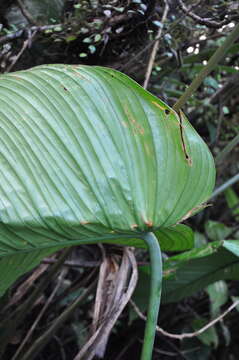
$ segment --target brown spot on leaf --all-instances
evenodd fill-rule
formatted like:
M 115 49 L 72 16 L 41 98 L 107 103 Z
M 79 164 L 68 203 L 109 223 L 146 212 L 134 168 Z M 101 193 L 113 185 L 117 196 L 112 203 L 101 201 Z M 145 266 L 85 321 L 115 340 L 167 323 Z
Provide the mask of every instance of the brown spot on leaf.
M 17 80 L 22 80 L 22 78 L 18 76 L 14 75 L 10 75 L 13 77 Z
M 83 221 L 80 221 L 81 226 L 82 225 L 86 225 L 90 223 L 91 222 L 87 221 L 81 220 Z
M 203 209 L 209 206 L 213 206 L 210 204 L 203 204 L 199 205 L 195 207 L 190 210 L 182 217 L 178 223 L 180 223 L 197 213 Z
M 130 111 L 126 105 L 124 107 L 125 114 L 126 112 L 127 117 L 131 123 L 132 125 L 133 131 L 135 134 L 140 133 L 142 136 L 144 133 L 144 129 L 136 120 L 133 115 Z
M 152 105 L 153 104 L 162 110 L 165 111 L 165 107 L 161 106 L 160 104 L 155 101 L 152 101 Z
M 73 70 L 73 71 L 75 75 L 83 80 L 91 81 L 90 80 L 90 79 L 85 77 L 77 71 L 74 69 Z
M 145 224 L 149 227 L 152 227 L 153 225 L 152 221 L 148 221 L 150 220 L 146 221 L 145 220 Z

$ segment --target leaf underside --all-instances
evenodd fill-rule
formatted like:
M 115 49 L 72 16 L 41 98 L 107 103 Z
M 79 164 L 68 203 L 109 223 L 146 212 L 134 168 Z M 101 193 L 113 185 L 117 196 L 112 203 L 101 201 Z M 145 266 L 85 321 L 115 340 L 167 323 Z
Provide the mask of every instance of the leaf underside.
M 13 277 L 1 285 L 2 292 L 16 277 L 37 264 L 43 257 L 63 247 L 85 243 L 92 243 L 105 240 L 140 238 L 142 232 L 168 229 L 209 197 L 214 186 L 215 172 L 212 157 L 206 145 L 184 116 L 181 130 L 178 115 L 164 103 L 143 89 L 136 83 L 123 74 L 107 68 L 80 66 L 56 65 L 46 65 L 27 70 L 0 76 L 0 238 L 0 270 L 9 268 L 19 260 L 21 264 Z M 182 130 L 187 153 L 190 158 L 190 163 L 186 160 L 184 147 L 182 143 Z M 26 256 L 26 261 L 20 261 L 21 256 Z

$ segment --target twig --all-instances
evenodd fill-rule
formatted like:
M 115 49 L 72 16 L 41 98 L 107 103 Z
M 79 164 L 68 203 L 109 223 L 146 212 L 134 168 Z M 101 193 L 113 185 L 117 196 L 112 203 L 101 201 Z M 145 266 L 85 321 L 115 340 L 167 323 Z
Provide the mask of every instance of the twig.
M 216 189 L 211 196 L 210 199 L 212 199 L 217 196 L 221 193 L 225 191 L 226 189 L 234 184 L 239 181 L 239 173 L 238 173 L 230 179 L 228 180 L 223 184 Z
M 62 26 L 62 24 L 56 24 L 54 25 L 35 26 L 32 26 L 29 28 L 22 29 L 12 33 L 8 34 L 4 36 L 0 37 L 0 45 L 14 40 L 18 38 L 22 37 L 25 32 L 29 33 L 29 31 L 32 33 L 36 31 L 37 32 L 44 32 L 42 31 L 53 29 L 57 27 Z
M 149 49 L 150 49 L 153 44 L 158 40 L 158 37 L 155 38 L 155 39 L 150 42 L 145 46 L 130 60 L 126 63 L 121 66 L 118 67 L 118 70 L 121 71 L 128 69 L 132 63 L 133 63 L 143 54 Z M 181 16 L 170 25 L 170 32 L 180 23 L 186 18 L 186 15 L 184 14 Z M 199 3 L 192 5 L 190 9 L 199 5 Z M 168 58 L 171 58 L 169 55 Z M 199 41 L 195 42 L 198 43 L 198 42 Z M 190 44 L 189 45 L 190 47 Z
M 66 273 L 66 269 L 63 268 L 58 278 L 58 281 L 54 289 L 41 310 L 38 315 L 28 332 L 11 360 L 16 360 L 18 356 L 21 352 L 26 343 L 31 337 L 31 336 L 46 310 L 49 305 L 57 292 L 63 281 Z
M 145 79 L 143 87 L 146 89 L 150 78 L 153 66 L 159 46 L 159 42 L 160 40 L 164 22 L 166 21 L 167 16 L 169 9 L 169 5 L 168 7 L 167 1 L 165 1 L 165 5 L 161 21 L 162 26 L 160 27 L 156 36 L 157 40 L 156 40 L 152 49 L 151 55 L 149 60 L 145 77 Z
M 23 15 L 31 25 L 37 25 L 35 20 L 24 5 L 21 0 L 17 0 L 18 7 L 19 7 L 21 12 Z
M 239 73 L 236 73 L 236 74 L 229 78 L 229 80 L 225 83 L 223 87 L 218 89 L 211 97 L 209 102 L 211 103 L 209 104 L 217 104 L 219 100 L 221 101 L 222 105 L 226 103 L 232 96 L 238 93 L 239 81 Z
M 100 266 L 100 261 L 90 261 L 80 260 L 80 259 L 76 261 L 78 262 L 72 261 L 65 261 L 63 265 L 63 266 L 68 267 L 74 267 L 78 268 L 85 267 L 85 268 L 92 267 L 96 267 Z M 56 262 L 56 259 L 47 258 L 42 261 L 42 264 L 52 264 Z
M 185 338 L 190 338 L 198 336 L 207 330 L 221 320 L 230 312 L 237 306 L 239 305 L 239 300 L 237 300 L 224 312 L 206 325 L 194 332 L 190 333 L 176 334 L 170 333 L 161 328 L 162 327 L 157 326 L 156 330 L 160 333 L 168 337 L 176 339 L 182 340 Z M 131 300 L 130 299 L 130 303 L 137 314 L 142 320 L 146 321 L 146 315 L 145 317 L 135 303 Z
M 226 157 L 239 143 L 239 134 L 238 134 L 230 141 L 220 153 L 216 156 L 215 161 L 216 164 L 220 164 Z
M 220 60 L 224 57 L 227 52 L 229 48 L 239 36 L 239 24 L 237 24 L 233 30 L 228 36 L 224 42 L 216 51 L 211 57 L 208 62 L 206 66 L 202 69 L 183 94 L 179 99 L 174 105 L 173 108 L 175 111 L 179 111 L 191 96 L 198 88 L 202 83 L 206 77 L 216 66 Z
M 107 312 L 104 317 L 100 325 L 93 335 L 83 347 L 75 357 L 74 360 L 80 360 L 87 357 L 87 360 L 91 360 L 94 356 L 97 348 L 99 349 L 101 347 L 102 341 L 109 336 L 110 332 L 118 318 L 129 301 L 133 293 L 137 283 L 138 276 L 136 260 L 132 251 L 130 248 L 125 248 L 123 257 L 122 262 L 117 275 L 116 280 L 116 284 L 112 298 L 107 306 L 108 307 Z M 128 275 L 128 271 L 131 267 L 132 272 L 129 281 L 128 286 L 126 286 L 126 282 Z M 123 278 L 123 281 L 120 279 Z
M 29 39 L 26 39 L 23 43 L 22 47 L 18 54 L 14 56 L 12 63 L 9 65 L 5 72 L 10 72 L 13 67 L 22 55 L 26 49 L 31 44 L 32 40 L 36 34 L 37 31 L 36 30 L 27 38 Z
M 21 360 L 30 360 L 28 359 L 34 360 L 43 347 L 46 345 L 55 334 L 57 330 L 61 327 L 68 318 L 75 310 L 79 305 L 81 301 L 85 300 L 87 297 L 95 287 L 96 285 L 96 281 L 93 281 L 83 292 L 83 293 L 73 301 L 71 305 L 68 306 L 61 314 L 43 334 L 35 340 L 35 341 L 27 351 L 22 357 Z
M 213 142 L 214 146 L 217 144 L 219 138 L 222 125 L 224 118 L 224 114 L 222 102 L 220 98 L 219 97 L 218 112 L 219 112 L 218 117 L 216 132 L 216 134 L 215 138 Z
M 40 264 L 25 281 L 19 286 L 7 305 L 5 309 L 6 309 L 16 304 L 21 300 L 22 300 L 25 295 L 30 289 L 32 290 L 31 286 L 32 286 L 37 279 L 46 271 L 49 265 L 47 264 Z M 55 262 L 57 261 L 56 259 Z
M 232 20 L 237 20 L 239 17 L 237 14 L 236 14 L 226 17 L 220 22 L 215 21 L 208 18 L 202 18 L 194 13 L 189 9 L 186 6 L 183 2 L 182 0 L 178 0 L 178 4 L 180 8 L 186 15 L 190 17 L 198 23 L 198 24 L 208 26 L 206 27 L 212 28 L 216 28 L 216 29 L 220 28 L 225 25 L 229 24 Z
M 50 270 L 42 280 L 38 284 L 30 295 L 28 299 L 16 308 L 11 314 L 12 315 L 0 324 L 5 328 L 4 338 L 1 339 L 0 346 L 0 358 L 4 352 L 5 348 L 9 342 L 9 341 L 17 327 L 21 323 L 22 323 L 25 317 L 37 300 L 39 296 L 41 296 L 44 290 L 45 290 L 53 276 L 57 273 L 60 267 L 61 267 L 65 260 L 72 250 L 72 248 L 65 248 L 62 252 L 58 259 L 57 263 L 51 266 Z

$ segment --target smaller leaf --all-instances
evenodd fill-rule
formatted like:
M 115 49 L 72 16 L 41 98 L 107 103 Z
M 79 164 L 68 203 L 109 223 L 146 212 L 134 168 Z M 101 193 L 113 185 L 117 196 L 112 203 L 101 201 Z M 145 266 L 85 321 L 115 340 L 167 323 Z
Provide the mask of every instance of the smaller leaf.
M 94 37 L 94 41 L 97 42 L 101 40 L 101 35 L 100 34 L 96 34 Z
M 147 10 L 147 6 L 145 4 L 141 3 L 140 5 L 141 9 L 145 12 Z
M 80 31 L 77 33 L 81 33 L 85 34 L 89 32 L 89 29 L 84 27 L 81 27 Z
M 223 245 L 225 249 L 226 248 L 229 251 L 235 255 L 239 257 L 239 240 L 227 240 L 228 241 L 224 241 Z
M 87 37 L 83 39 L 83 42 L 86 43 L 91 43 L 92 41 L 93 40 L 89 37 Z
M 96 47 L 93 45 L 89 45 L 88 48 L 91 54 L 92 54 L 96 51 Z
M 212 326 L 209 328 L 201 334 L 197 336 L 200 341 L 204 344 L 209 346 L 213 345 L 215 349 L 216 348 L 217 348 L 219 341 L 218 336 L 216 330 L 214 326 Z M 208 322 L 206 319 L 200 318 L 198 319 L 193 320 L 192 325 L 192 326 L 195 332 L 207 324 Z
M 156 20 L 152 22 L 154 23 L 153 24 L 160 28 L 164 27 L 163 26 L 163 25 L 160 21 Z
M 214 242 L 200 248 L 191 250 L 182 254 L 171 257 L 164 262 L 164 277 L 162 297 L 162 302 L 173 302 L 178 301 L 198 291 L 203 289 L 215 281 L 228 279 L 235 280 L 239 280 L 239 260 L 238 256 L 239 252 L 239 241 L 227 240 Z
M 65 41 L 68 43 L 73 41 L 77 39 L 77 36 L 73 35 L 70 35 L 66 37 Z
M 235 302 L 239 300 L 239 296 L 231 296 L 232 301 Z M 239 313 L 239 303 L 236 307 L 236 309 Z
M 195 231 L 194 234 L 195 244 L 195 248 L 199 248 L 207 244 L 207 241 L 204 235 L 204 234 L 201 233 L 197 231 Z
M 114 7 L 114 10 L 121 13 L 126 9 L 123 7 Z
M 213 77 L 209 76 L 210 77 L 206 77 L 205 81 L 204 79 L 204 84 L 207 86 L 214 88 L 212 89 L 217 89 L 219 88 L 219 84 L 218 83 Z
M 205 226 L 205 229 L 208 236 L 211 240 L 216 241 L 224 240 L 227 236 L 228 235 L 231 233 L 232 229 L 226 226 L 222 223 L 214 221 L 208 221 Z
M 62 31 L 62 27 L 60 26 L 56 26 L 54 29 L 54 31 L 58 32 Z
M 223 106 L 222 108 L 224 116 L 225 115 L 226 115 L 230 113 L 230 111 L 228 107 L 227 106 Z
M 232 209 L 232 214 L 235 215 L 239 215 L 239 198 L 234 190 L 230 187 L 229 188 L 225 190 L 224 194 L 229 208 Z M 237 216 L 236 218 L 238 218 Z
M 226 282 L 222 280 L 221 280 L 209 285 L 206 289 L 206 290 L 209 296 L 210 300 L 211 317 L 214 318 L 219 315 L 221 306 L 225 304 L 227 302 L 228 298 L 228 288 Z

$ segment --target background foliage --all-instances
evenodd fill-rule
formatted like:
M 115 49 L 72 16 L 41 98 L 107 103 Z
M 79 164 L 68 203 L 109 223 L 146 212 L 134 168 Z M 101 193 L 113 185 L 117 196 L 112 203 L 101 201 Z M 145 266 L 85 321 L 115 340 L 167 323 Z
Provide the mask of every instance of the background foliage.
M 234 26 L 239 18 L 239 4 L 235 1 L 192 1 L 168 0 L 168 8 L 166 19 L 162 21 L 166 3 L 162 1 L 140 1 L 55 0 L 50 2 L 45 0 L 0 1 L 0 68 L 2 73 L 28 68 L 37 65 L 51 63 L 65 63 L 109 66 L 124 72 L 143 85 L 154 43 L 161 29 L 159 47 L 148 86 L 149 90 L 171 106 L 176 101 Z M 206 210 L 183 222 L 194 230 L 195 249 L 190 250 L 191 236 L 185 229 L 179 232 L 182 242 L 182 249 L 174 248 L 174 253 L 165 251 L 163 304 L 158 324 L 168 332 L 181 334 L 194 331 L 220 314 L 238 297 L 239 262 L 238 257 L 239 225 L 239 196 L 238 192 L 239 168 L 239 121 L 238 117 L 239 99 L 238 91 L 239 81 L 239 45 L 237 41 L 229 50 L 226 57 L 208 77 L 184 109 L 191 122 L 210 147 L 216 159 L 217 171 L 217 189 Z M 63 268 L 58 260 L 62 253 L 47 259 L 35 270 L 20 280 L 1 300 L 1 320 L 0 343 L 1 358 L 8 359 L 13 357 L 42 308 L 47 307 L 25 347 L 25 351 L 47 332 L 48 346 L 35 352 L 36 359 L 73 358 L 87 338 L 90 326 L 99 266 L 102 260 L 102 253 L 106 254 L 113 265 L 118 263 L 122 250 L 111 244 L 103 247 L 83 246 L 73 249 Z M 159 334 L 155 346 L 155 358 L 166 359 L 238 359 L 238 314 L 235 308 L 230 314 L 200 336 L 178 340 Z M 119 359 L 138 358 L 143 334 L 144 324 L 130 305 L 122 314 L 109 341 L 104 359 Z M 142 250 L 135 250 L 140 268 L 140 280 L 133 299 L 143 313 L 147 304 L 148 263 L 147 253 Z M 66 310 L 65 327 L 62 322 L 53 332 L 52 327 Z M 77 308 L 72 307 L 73 300 L 77 300 Z M 15 359 L 23 359 L 21 354 Z

